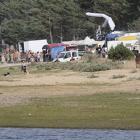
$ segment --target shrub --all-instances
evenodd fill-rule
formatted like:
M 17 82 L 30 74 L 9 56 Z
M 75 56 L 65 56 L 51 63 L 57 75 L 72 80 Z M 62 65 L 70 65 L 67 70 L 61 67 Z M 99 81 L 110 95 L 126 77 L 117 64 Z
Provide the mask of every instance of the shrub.
M 45 70 L 51 70 L 52 69 L 51 65 L 46 65 L 45 68 Z
M 113 75 L 112 78 L 113 79 L 123 78 L 127 76 L 123 75 Z
M 121 69 L 122 67 L 123 66 L 121 61 L 117 61 L 113 62 L 111 60 L 101 59 L 94 59 L 94 57 L 92 61 L 87 63 L 86 61 L 76 61 L 61 63 L 63 62 L 50 63 L 46 63 L 40 64 L 34 63 L 31 65 L 29 65 L 31 69 L 32 68 L 36 68 L 38 70 L 49 70 L 53 69 L 66 70 L 70 70 L 84 72 L 88 72 L 103 71 L 113 69 Z
M 134 53 L 124 46 L 123 43 L 120 44 L 115 47 L 115 50 L 112 46 L 108 53 L 108 57 L 109 59 L 113 59 L 114 61 L 117 60 L 129 60 L 133 58 L 134 58 Z
M 13 67 L 9 67 L 10 70 L 15 70 L 15 68 Z
M 98 58 L 94 55 L 90 53 L 88 54 L 84 54 L 84 57 L 87 63 L 89 63 Z
M 91 76 L 87 77 L 88 78 L 96 78 L 100 77 L 92 74 Z

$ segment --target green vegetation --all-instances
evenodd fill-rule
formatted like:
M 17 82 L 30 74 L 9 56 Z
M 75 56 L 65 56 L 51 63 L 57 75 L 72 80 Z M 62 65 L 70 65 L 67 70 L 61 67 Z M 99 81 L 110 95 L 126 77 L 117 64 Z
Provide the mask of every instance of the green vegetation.
M 102 71 L 114 69 L 121 69 L 123 67 L 122 62 L 113 62 L 108 60 L 102 59 L 97 59 L 93 57 L 95 56 L 89 55 L 90 57 L 90 63 L 88 59 L 84 60 L 86 61 L 77 62 L 75 61 L 71 62 L 59 63 L 60 62 L 53 63 L 43 64 L 42 66 L 42 64 L 34 66 L 35 67 L 39 70 L 48 70 L 46 71 L 54 69 L 66 70 L 70 70 L 84 72 L 89 72 Z M 88 60 L 88 64 L 87 62 Z
M 70 70 L 83 72 L 87 72 L 104 71 L 114 69 L 121 69 L 123 67 L 123 63 L 118 61 L 114 62 L 113 62 L 109 60 L 102 59 L 98 59 L 94 58 L 95 57 L 91 55 L 92 57 L 91 61 L 88 63 L 87 64 L 88 59 L 85 59 L 85 61 L 77 61 L 61 63 L 58 62 L 54 63 L 42 63 L 44 64 L 35 63 L 28 65 L 27 66 L 27 70 L 31 73 L 29 74 L 46 73 L 57 73 L 61 71 L 62 70 Z M 4 77 L 3 74 L 7 73 L 8 72 L 12 75 L 21 75 L 21 67 L 19 66 L 13 66 L 15 67 L 10 67 L 0 68 L 0 72 L 2 75 L 0 75 L 0 77 Z
M 123 75 L 113 75 L 112 78 L 113 79 L 123 78 L 127 76 Z
M 140 29 L 139 21 L 140 13 L 139 11 L 140 7 L 139 1 L 121 0 L 62 0 L 5 0 L 7 1 L 1 0 L 0 3 L 0 14 L 1 36 L 6 43 L 16 45 L 19 41 L 30 40 L 42 39 L 47 39 L 49 43 L 56 43 L 61 42 L 65 40 L 78 40 L 82 38 L 88 36 L 86 35 L 95 37 L 97 26 L 102 24 L 104 22 L 104 18 L 92 18 L 85 15 L 87 11 L 95 13 L 103 13 L 111 17 L 116 25 L 115 30 L 124 30 L 126 31 L 135 30 L 139 31 Z M 106 28 L 102 28 L 102 30 L 108 33 L 110 32 L 110 28 L 107 26 Z
M 121 60 L 119 61 L 125 60 L 129 60 L 134 58 L 134 53 L 124 46 L 122 42 L 121 44 L 117 45 L 114 49 L 112 46 L 108 53 L 108 57 L 109 59 L 113 59 L 114 61 L 118 60 L 116 61 Z
M 140 101 L 140 95 L 132 93 L 96 93 L 98 94 L 87 95 L 59 96 L 54 96 L 46 98 L 40 99 L 42 98 L 32 98 L 29 104 L 23 105 L 18 105 L 7 107 L 0 107 L 0 127 L 39 127 L 44 128 L 42 127 L 53 128 L 86 128 L 109 129 L 140 129 L 140 107 L 139 109 L 140 104 L 139 99 Z
M 93 75 L 88 76 L 88 78 L 96 78 L 100 77 L 95 75 L 91 74 Z

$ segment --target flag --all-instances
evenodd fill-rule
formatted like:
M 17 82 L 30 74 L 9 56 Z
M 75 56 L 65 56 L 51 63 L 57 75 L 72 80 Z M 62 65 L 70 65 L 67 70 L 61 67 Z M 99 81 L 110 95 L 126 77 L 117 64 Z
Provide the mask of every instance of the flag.
M 97 31 L 96 32 L 96 40 L 100 40 L 101 35 L 101 31 L 100 26 L 99 24 Z

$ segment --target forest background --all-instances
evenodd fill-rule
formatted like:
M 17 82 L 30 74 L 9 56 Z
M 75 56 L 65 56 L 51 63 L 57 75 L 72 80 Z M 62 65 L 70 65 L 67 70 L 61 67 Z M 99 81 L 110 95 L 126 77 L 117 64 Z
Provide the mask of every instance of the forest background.
M 116 25 L 115 30 L 121 30 L 129 32 L 140 32 L 140 0 L 0 0 L 0 35 L 2 39 L 4 39 L 5 43 L 12 45 L 16 45 L 18 42 L 30 40 L 47 39 L 49 43 L 61 43 L 62 41 L 77 40 L 84 39 L 87 35 L 95 39 L 95 36 L 98 26 L 102 24 L 104 20 L 103 18 L 99 18 L 89 17 L 86 16 L 86 12 L 98 13 L 102 13 L 107 15 L 111 17 Z M 108 27 L 102 29 L 103 33 L 104 32 L 110 33 L 110 29 L 108 25 Z

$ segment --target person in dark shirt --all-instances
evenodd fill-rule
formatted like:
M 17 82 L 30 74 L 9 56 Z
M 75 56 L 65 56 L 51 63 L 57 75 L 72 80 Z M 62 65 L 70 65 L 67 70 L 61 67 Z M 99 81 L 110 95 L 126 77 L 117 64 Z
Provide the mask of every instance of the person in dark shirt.
M 138 54 L 138 50 L 135 49 L 135 46 L 134 49 L 132 50 L 136 56 L 137 52 Z
M 96 54 L 99 59 L 102 55 L 102 49 L 100 44 L 99 47 L 96 48 Z

